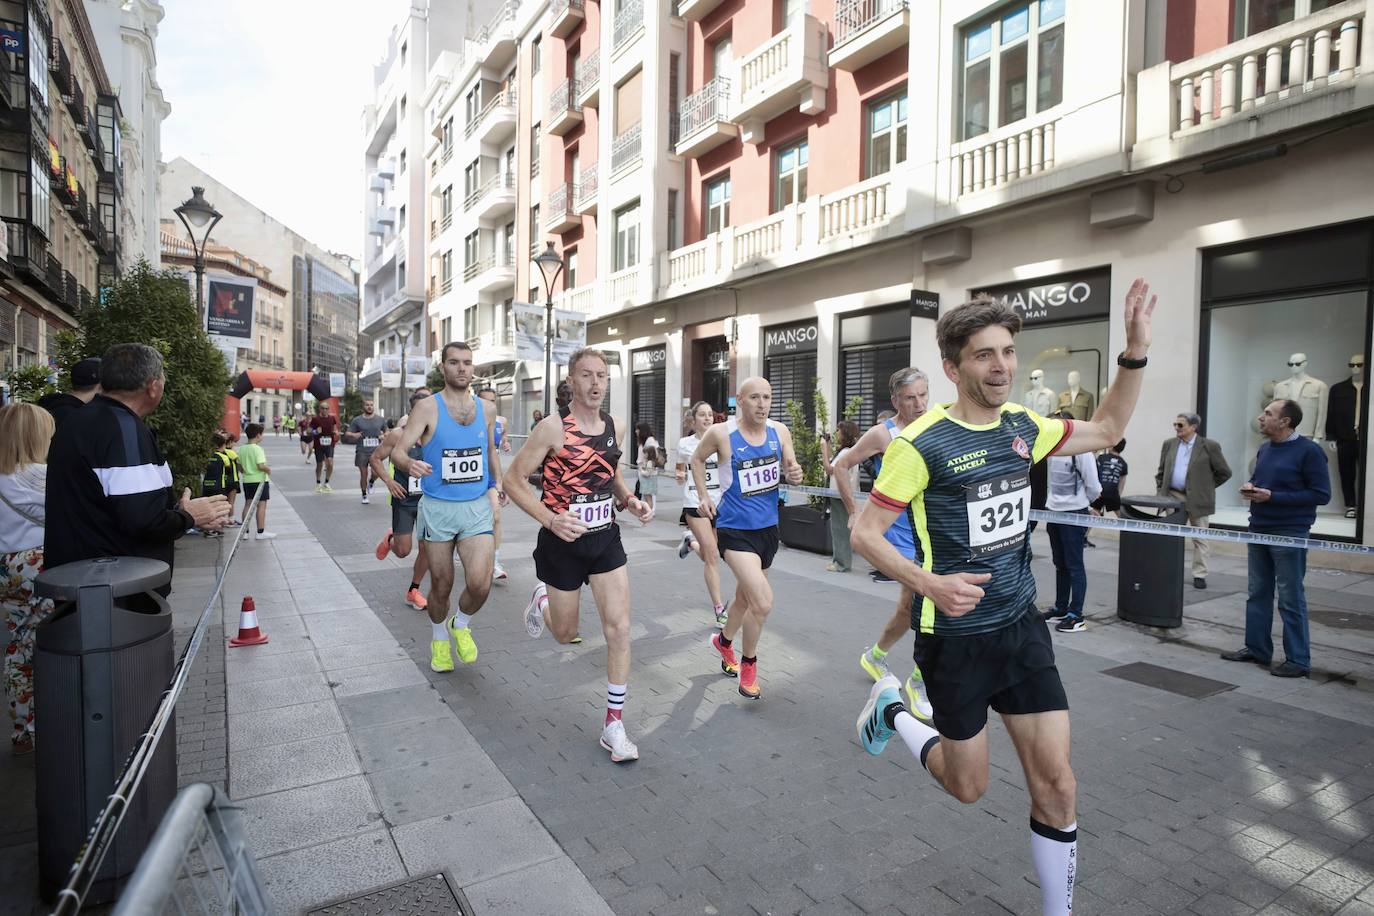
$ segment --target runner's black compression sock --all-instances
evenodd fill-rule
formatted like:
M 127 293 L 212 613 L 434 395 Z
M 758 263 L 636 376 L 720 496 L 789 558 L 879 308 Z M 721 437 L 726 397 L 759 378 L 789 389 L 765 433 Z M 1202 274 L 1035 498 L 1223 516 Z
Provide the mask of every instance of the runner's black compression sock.
M 731 647 L 732 641 L 724 636 L 723 631 L 718 635 L 718 640 L 721 646 L 726 648 Z
M 419 590 L 419 583 L 412 581 L 409 586 L 409 590 Z
M 740 660 L 742 663 L 753 664 L 757 664 L 757 657 L 751 657 L 741 656 Z

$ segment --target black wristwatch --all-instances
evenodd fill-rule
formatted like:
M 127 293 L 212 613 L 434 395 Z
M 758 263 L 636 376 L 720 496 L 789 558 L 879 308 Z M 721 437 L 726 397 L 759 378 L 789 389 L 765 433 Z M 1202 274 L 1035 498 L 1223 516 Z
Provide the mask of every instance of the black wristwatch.
M 1116 362 L 1118 366 L 1128 369 L 1141 369 L 1145 368 L 1148 362 L 1148 357 L 1143 357 L 1139 359 L 1131 359 L 1126 357 L 1124 351 L 1118 355 Z

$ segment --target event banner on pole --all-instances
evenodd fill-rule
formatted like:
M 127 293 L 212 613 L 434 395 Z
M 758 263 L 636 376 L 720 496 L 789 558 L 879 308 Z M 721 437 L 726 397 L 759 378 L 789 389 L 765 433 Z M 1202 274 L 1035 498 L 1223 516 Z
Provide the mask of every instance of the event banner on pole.
M 344 396 L 346 389 L 346 377 L 345 373 L 339 373 L 329 372 L 330 394 L 331 397 L 340 397 Z
M 381 372 L 381 384 L 383 388 L 395 389 L 401 387 L 401 368 L 402 362 L 399 354 L 386 354 L 379 357 Z
M 252 348 L 253 332 L 253 315 L 257 279 L 225 275 L 206 275 L 206 332 L 211 335 L 245 342 L 238 345 Z
M 511 307 L 514 326 L 514 339 L 517 359 L 541 361 L 544 357 L 545 341 L 545 316 L 543 307 L 520 303 L 513 303 Z
M 554 310 L 555 334 L 552 351 L 553 362 L 559 365 L 567 365 L 572 354 L 586 345 L 587 322 L 585 314 L 579 312 L 566 310 Z
M 431 359 L 423 354 L 418 356 L 407 355 L 405 359 L 405 386 L 411 390 L 424 385 L 431 365 Z

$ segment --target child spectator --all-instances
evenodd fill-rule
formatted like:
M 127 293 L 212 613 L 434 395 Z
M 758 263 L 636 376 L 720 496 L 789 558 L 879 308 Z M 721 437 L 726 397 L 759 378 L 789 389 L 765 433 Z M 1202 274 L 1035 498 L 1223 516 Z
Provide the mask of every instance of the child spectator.
M 265 430 L 263 424 L 251 423 L 247 428 L 246 433 L 248 441 L 239 451 L 238 458 L 244 490 L 245 506 L 242 524 L 248 524 L 247 507 L 261 490 L 256 509 L 256 540 L 267 540 L 275 538 L 276 534 L 266 530 L 267 505 L 270 495 L 270 469 L 261 441 Z

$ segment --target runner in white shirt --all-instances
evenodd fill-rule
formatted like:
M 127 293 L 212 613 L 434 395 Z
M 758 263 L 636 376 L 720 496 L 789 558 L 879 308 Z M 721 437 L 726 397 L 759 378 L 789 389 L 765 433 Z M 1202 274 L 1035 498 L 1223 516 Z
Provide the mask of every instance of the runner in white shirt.
M 688 526 L 678 550 L 679 558 L 686 558 L 689 553 L 696 552 L 704 564 L 704 579 L 713 607 L 716 625 L 722 627 L 727 619 L 727 604 L 722 601 L 720 577 L 720 562 L 713 520 L 703 517 L 698 510 L 700 499 L 688 467 L 702 437 L 714 422 L 715 411 L 707 401 L 697 401 L 689 412 L 690 434 L 680 439 L 677 448 L 676 481 L 683 486 L 683 510 Z M 707 490 L 714 501 L 718 502 L 724 486 L 728 486 L 730 475 L 730 465 L 721 468 L 714 457 L 707 464 Z

